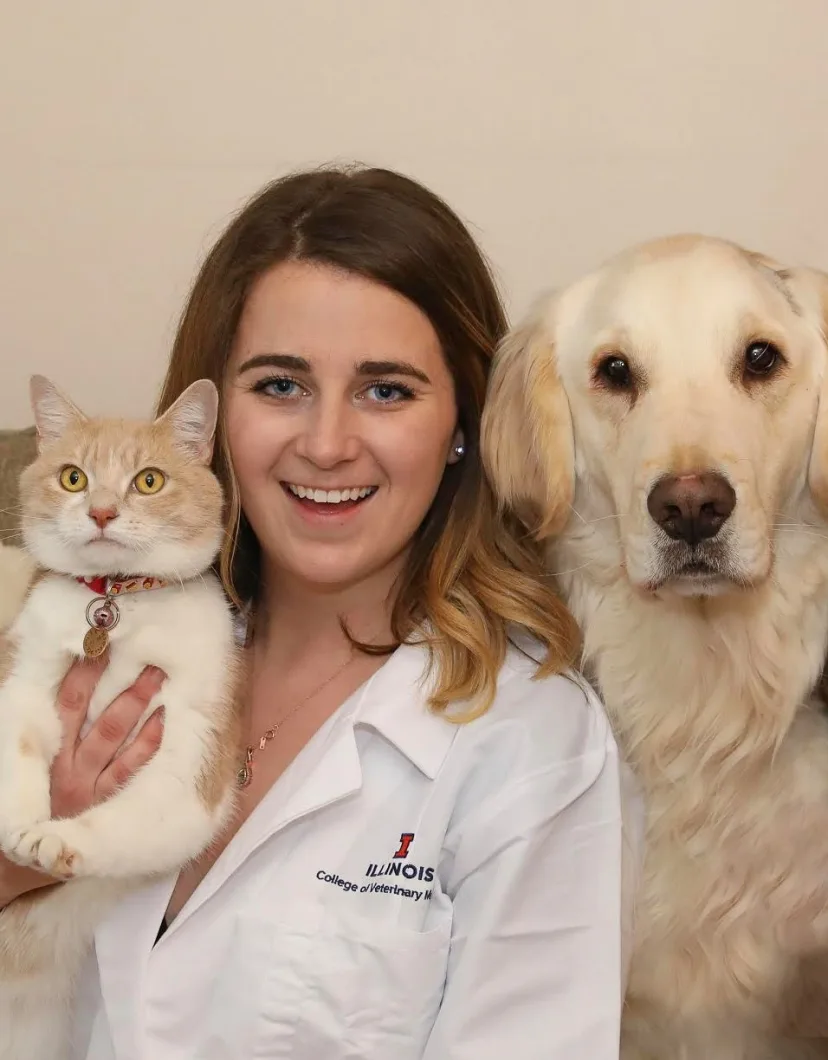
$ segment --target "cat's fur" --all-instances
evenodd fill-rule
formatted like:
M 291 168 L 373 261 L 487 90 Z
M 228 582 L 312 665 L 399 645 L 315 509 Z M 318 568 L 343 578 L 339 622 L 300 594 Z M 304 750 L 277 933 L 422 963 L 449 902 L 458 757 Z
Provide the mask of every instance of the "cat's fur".
M 33 562 L 23 550 L 15 546 L 0 543 L 0 635 L 6 630 L 16 616 L 25 597 L 35 569 Z
M 5 678 L 0 689 L 0 845 L 11 859 L 43 869 L 67 882 L 16 900 L 0 914 L 0 1060 L 59 1060 L 67 1048 L 74 978 L 90 943 L 95 922 L 124 889 L 155 874 L 171 873 L 206 848 L 233 812 L 239 737 L 234 698 L 240 670 L 231 612 L 218 582 L 209 570 L 222 536 L 222 492 L 209 467 L 218 405 L 217 389 L 204 379 L 192 385 L 162 417 L 147 423 L 87 418 L 46 379 L 34 377 L 31 391 L 40 444 L 38 458 L 20 477 L 25 548 L 42 569 L 9 631 Z M 111 633 L 108 664 L 91 702 L 87 725 L 150 664 L 161 668 L 168 677 L 144 716 L 164 706 L 163 742 L 154 757 L 115 796 L 72 819 L 51 818 L 49 769 L 62 738 L 55 694 L 73 659 L 82 654 L 86 607 L 95 596 L 77 577 L 129 575 L 164 577 L 168 587 L 117 597 L 120 620 Z M 162 470 L 166 482 L 156 494 L 142 495 L 132 486 L 136 474 L 147 467 Z M 60 486 L 60 471 L 74 464 L 89 476 L 86 488 L 74 494 Z M 113 507 L 118 513 L 102 532 L 87 512 L 93 507 Z

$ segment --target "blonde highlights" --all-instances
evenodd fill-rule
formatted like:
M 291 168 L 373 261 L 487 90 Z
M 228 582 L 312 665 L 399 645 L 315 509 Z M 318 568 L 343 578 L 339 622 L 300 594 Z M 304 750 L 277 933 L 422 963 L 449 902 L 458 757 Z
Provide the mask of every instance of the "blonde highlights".
M 490 706 L 513 626 L 523 628 L 539 640 L 546 654 L 538 673 L 553 673 L 571 665 L 577 653 L 578 632 L 573 618 L 546 579 L 539 547 L 498 515 L 479 455 L 480 424 L 492 355 L 507 326 L 491 271 L 463 224 L 444 202 L 412 180 L 387 170 L 325 168 L 276 180 L 254 197 L 230 224 L 206 258 L 181 319 L 159 405 L 163 412 L 195 378 L 211 378 L 220 389 L 245 300 L 260 274 L 286 260 L 317 261 L 360 275 L 398 292 L 425 313 L 437 333 L 454 383 L 466 455 L 446 469 L 435 499 L 416 536 L 400 580 L 392 614 L 393 645 L 364 650 L 384 652 L 412 639 L 427 639 L 435 677 L 432 707 L 439 712 L 461 702 L 463 720 Z M 223 425 L 219 423 L 213 466 L 227 497 L 226 536 L 218 566 L 226 591 L 238 606 L 255 603 L 259 585 L 259 547 L 242 511 Z

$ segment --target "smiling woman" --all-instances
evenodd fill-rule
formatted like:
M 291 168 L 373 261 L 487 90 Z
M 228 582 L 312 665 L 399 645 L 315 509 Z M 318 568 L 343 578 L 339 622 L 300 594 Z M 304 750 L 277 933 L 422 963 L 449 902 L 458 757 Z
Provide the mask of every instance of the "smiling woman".
M 491 359 L 506 323 L 487 264 L 455 213 L 422 186 L 388 170 L 324 170 L 287 177 L 265 188 L 232 220 L 200 271 L 180 325 L 160 403 L 163 411 L 197 378 L 210 378 L 222 393 L 214 467 L 227 496 L 227 531 L 219 568 L 246 642 L 247 679 L 239 712 L 247 751 L 238 765 L 239 812 L 219 841 L 177 875 L 140 888 L 101 924 L 78 1021 L 77 1057 L 102 1060 L 123 1056 L 291 1057 L 295 1060 L 444 1060 L 447 1056 L 617 1059 L 631 884 L 638 858 L 627 840 L 641 813 L 602 709 L 589 687 L 568 669 L 579 649 L 575 622 L 547 583 L 540 552 L 498 515 L 479 458 L 479 431 Z
M 306 594 L 288 604 L 293 584 L 315 585 L 331 601 L 333 592 L 355 640 L 387 651 L 428 628 L 447 635 L 431 637 L 429 648 L 440 677 L 430 700 L 438 709 L 461 701 L 474 713 L 490 702 L 512 621 L 530 630 L 550 649 L 543 672 L 553 672 L 573 658 L 578 633 L 570 615 L 546 583 L 540 553 L 496 516 L 478 456 L 478 436 L 491 356 L 505 329 L 505 317 L 488 266 L 464 226 L 446 204 L 413 180 L 381 169 L 304 172 L 275 182 L 251 200 L 208 254 L 182 319 L 158 411 L 162 411 L 198 376 L 207 376 L 224 388 L 225 412 L 219 427 L 216 469 L 230 497 L 228 543 L 221 556 L 221 573 L 230 596 L 260 624 L 270 621 L 276 602 L 262 597 L 277 590 L 279 607 L 303 610 Z M 303 521 L 283 493 L 292 485 L 306 488 L 378 488 L 352 528 L 337 521 L 337 538 L 319 537 L 326 523 Z M 273 580 L 274 551 L 293 559 Z M 338 595 L 353 586 L 358 602 Z M 377 607 L 389 616 L 377 629 Z
M 263 561 L 277 570 L 280 593 L 292 584 L 344 586 L 370 578 L 386 587 L 399 575 L 409 546 L 432 503 L 446 467 L 456 464 L 463 431 L 458 425 L 453 380 L 435 332 L 426 315 L 404 297 L 372 281 L 326 265 L 297 261 L 277 265 L 256 282 L 245 306 L 227 372 L 225 417 L 228 445 L 234 457 L 241 506 L 257 540 L 274 542 Z M 388 359 L 389 336 L 393 336 L 395 360 Z M 297 351 L 269 355 L 266 350 Z

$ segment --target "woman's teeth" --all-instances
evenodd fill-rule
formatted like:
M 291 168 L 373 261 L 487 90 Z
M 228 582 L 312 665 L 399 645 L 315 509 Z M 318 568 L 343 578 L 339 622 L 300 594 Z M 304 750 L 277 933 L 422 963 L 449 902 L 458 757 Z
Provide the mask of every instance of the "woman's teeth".
M 335 504 L 345 502 L 350 502 L 364 499 L 376 491 L 377 486 L 359 487 L 354 487 L 338 490 L 328 490 L 314 489 L 289 483 L 288 488 L 290 492 L 301 499 L 307 499 L 322 504 Z

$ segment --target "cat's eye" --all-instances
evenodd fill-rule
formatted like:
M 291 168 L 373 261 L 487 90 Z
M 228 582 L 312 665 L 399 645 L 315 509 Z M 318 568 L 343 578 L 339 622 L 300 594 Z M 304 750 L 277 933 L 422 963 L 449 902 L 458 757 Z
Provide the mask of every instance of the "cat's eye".
M 60 486 L 67 491 L 75 493 L 83 491 L 86 487 L 88 483 L 88 479 L 83 470 L 74 465 L 67 465 L 61 471 L 59 477 Z
M 165 484 L 165 477 L 162 471 L 155 468 L 146 468 L 137 474 L 133 481 L 133 485 L 138 492 L 144 495 L 151 495 L 159 492 Z

